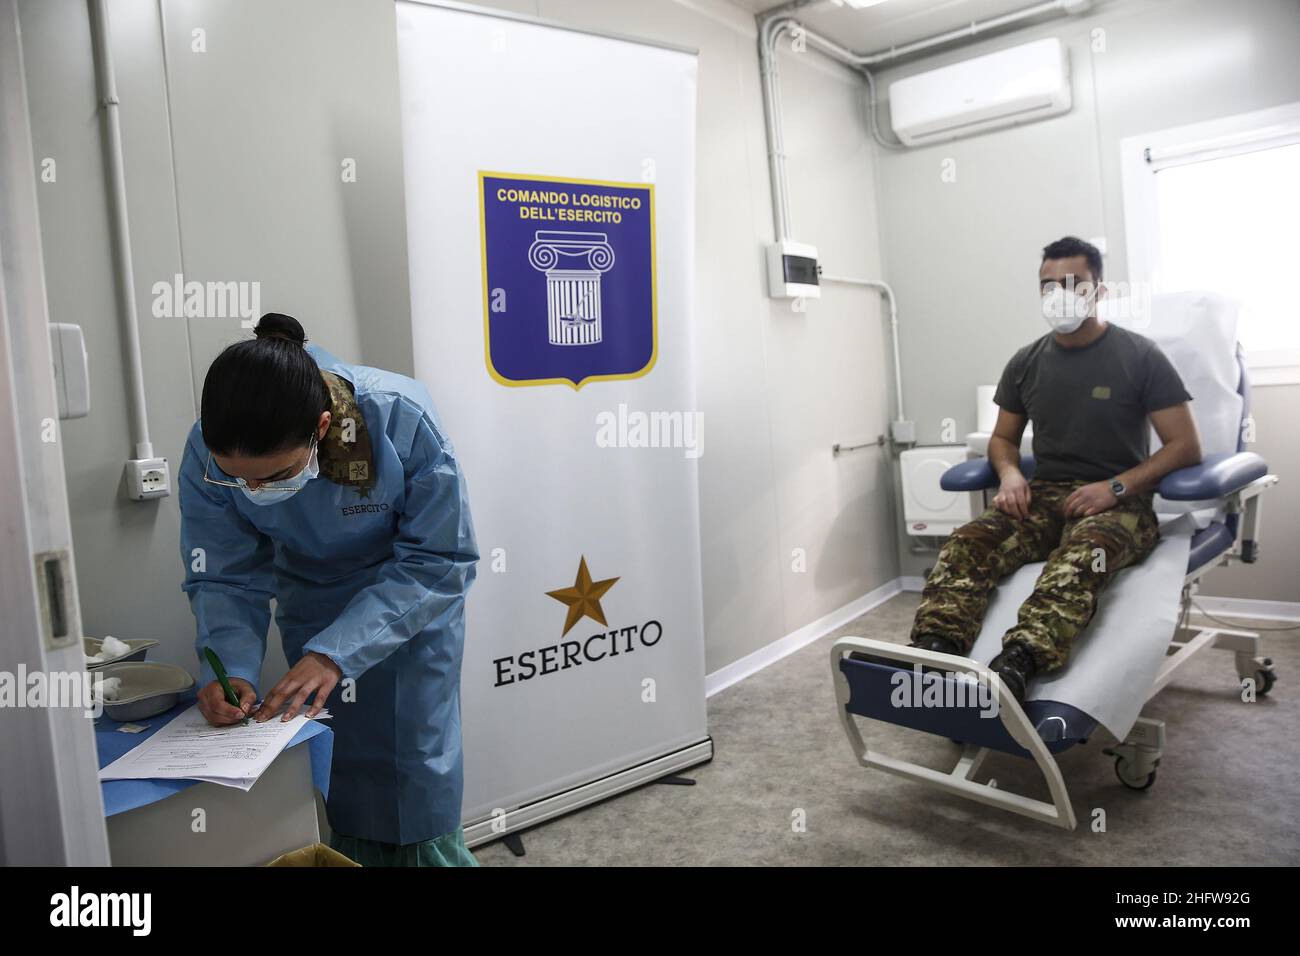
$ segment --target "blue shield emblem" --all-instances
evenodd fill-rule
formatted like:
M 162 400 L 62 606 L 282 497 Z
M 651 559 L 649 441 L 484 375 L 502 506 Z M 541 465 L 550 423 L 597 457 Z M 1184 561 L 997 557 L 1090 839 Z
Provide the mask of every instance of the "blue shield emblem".
M 492 378 L 506 385 L 566 384 L 576 389 L 591 381 L 636 378 L 650 371 L 657 353 L 653 185 L 479 172 L 484 285 L 486 356 Z

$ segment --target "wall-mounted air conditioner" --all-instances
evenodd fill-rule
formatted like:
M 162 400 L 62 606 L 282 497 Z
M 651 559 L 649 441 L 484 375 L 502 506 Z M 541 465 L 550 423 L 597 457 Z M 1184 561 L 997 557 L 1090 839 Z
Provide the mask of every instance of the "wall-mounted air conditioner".
M 893 131 L 904 144 L 914 146 L 947 140 L 995 128 L 1022 123 L 1069 111 L 1072 102 L 1067 49 L 1058 38 L 1039 40 L 901 79 L 888 86 Z

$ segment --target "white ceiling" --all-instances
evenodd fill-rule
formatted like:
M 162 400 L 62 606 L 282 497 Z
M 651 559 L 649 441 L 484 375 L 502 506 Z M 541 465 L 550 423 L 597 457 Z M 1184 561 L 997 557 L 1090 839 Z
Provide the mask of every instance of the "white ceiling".
M 888 0 L 860 10 L 838 5 L 831 0 L 818 0 L 792 13 L 811 29 L 858 53 L 874 52 L 966 26 L 973 21 L 984 20 L 1034 5 L 1037 0 Z M 732 0 L 737 4 L 756 13 L 784 5 L 784 0 Z

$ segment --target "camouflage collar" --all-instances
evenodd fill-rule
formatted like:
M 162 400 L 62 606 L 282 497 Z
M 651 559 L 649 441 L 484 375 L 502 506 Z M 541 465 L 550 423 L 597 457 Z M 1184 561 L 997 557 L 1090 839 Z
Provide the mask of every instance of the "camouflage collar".
M 331 403 L 331 423 L 324 438 L 319 442 L 318 455 L 320 475 L 339 485 L 354 487 L 361 498 L 367 498 L 375 483 L 371 443 L 365 421 L 356 402 L 352 384 L 334 373 L 322 370 L 321 375 L 329 390 Z

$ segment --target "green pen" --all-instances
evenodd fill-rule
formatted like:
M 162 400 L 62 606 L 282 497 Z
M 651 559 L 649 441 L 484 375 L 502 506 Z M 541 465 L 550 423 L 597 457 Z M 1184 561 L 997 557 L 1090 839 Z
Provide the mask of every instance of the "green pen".
M 227 702 L 237 708 L 241 707 L 239 698 L 229 681 L 226 671 L 218 655 L 210 648 L 204 648 L 205 656 L 224 692 Z M 241 725 L 247 725 L 249 719 L 245 716 Z

